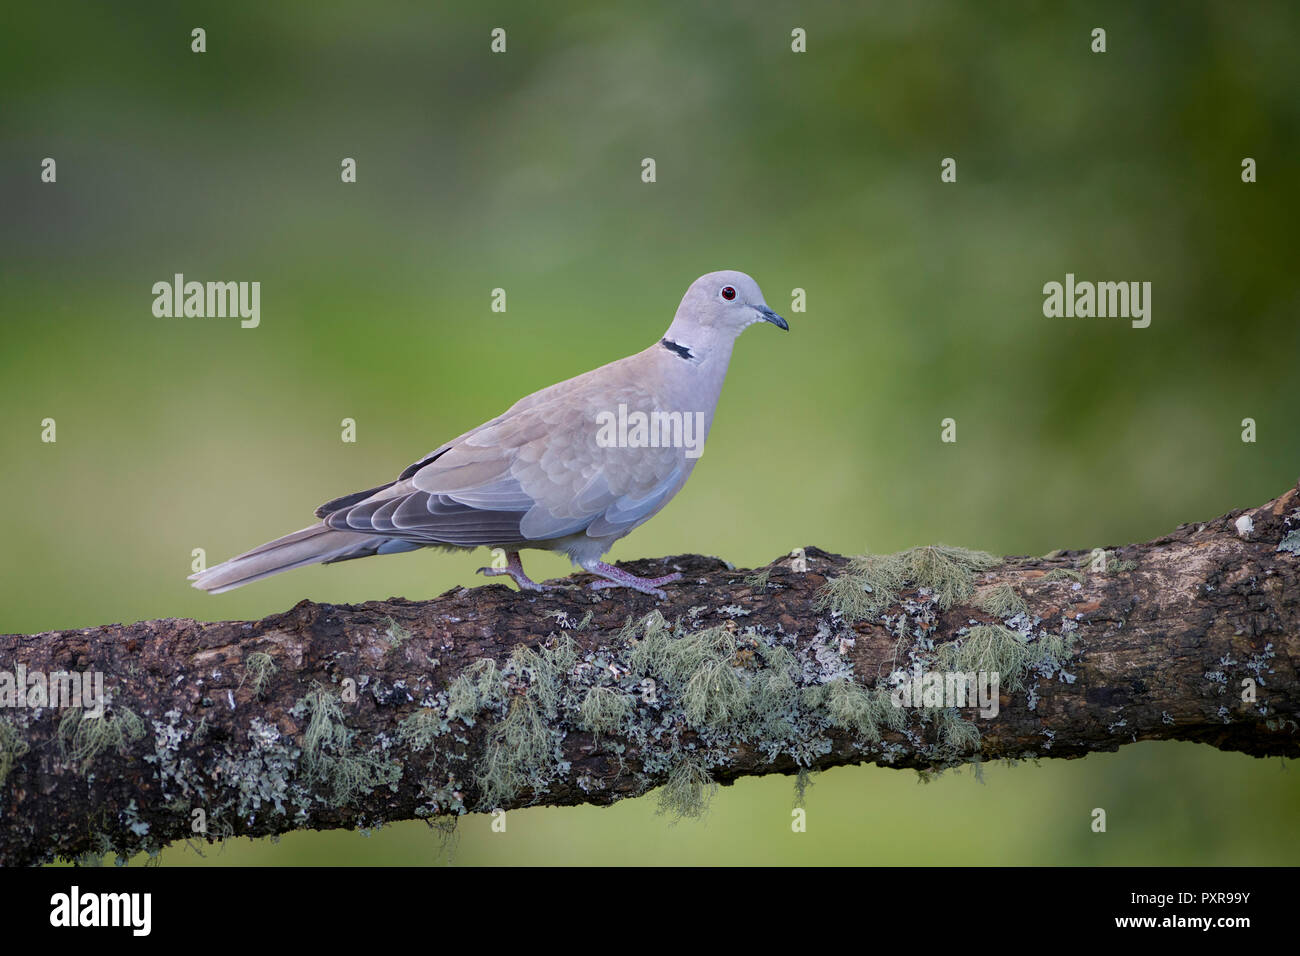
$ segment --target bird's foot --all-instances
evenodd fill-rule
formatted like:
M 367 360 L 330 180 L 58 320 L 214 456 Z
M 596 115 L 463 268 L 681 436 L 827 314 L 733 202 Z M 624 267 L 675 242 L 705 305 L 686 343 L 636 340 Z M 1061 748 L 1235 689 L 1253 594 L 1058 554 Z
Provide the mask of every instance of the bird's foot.
M 666 593 L 658 586 L 679 580 L 683 576 L 678 572 L 655 578 L 642 578 L 614 566 L 601 562 L 596 562 L 585 570 L 601 576 L 604 580 L 597 580 L 590 585 L 591 590 L 598 590 L 616 587 L 626 587 L 655 597 L 660 600 L 666 600 Z
M 499 568 L 490 566 L 479 568 L 476 572 L 489 577 L 493 576 L 506 575 L 510 576 L 521 590 L 540 592 L 550 590 L 550 588 L 532 581 L 523 570 L 519 552 L 507 552 L 507 567 Z

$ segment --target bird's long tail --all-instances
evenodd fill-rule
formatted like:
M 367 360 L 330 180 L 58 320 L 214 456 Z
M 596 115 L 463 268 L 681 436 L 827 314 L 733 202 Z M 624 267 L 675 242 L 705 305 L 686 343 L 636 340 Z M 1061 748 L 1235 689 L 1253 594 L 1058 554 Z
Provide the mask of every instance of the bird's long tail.
M 221 593 L 281 572 L 309 565 L 378 554 L 388 539 L 368 534 L 334 530 L 320 523 L 274 540 L 206 570 L 188 576 L 195 588 L 214 593 Z

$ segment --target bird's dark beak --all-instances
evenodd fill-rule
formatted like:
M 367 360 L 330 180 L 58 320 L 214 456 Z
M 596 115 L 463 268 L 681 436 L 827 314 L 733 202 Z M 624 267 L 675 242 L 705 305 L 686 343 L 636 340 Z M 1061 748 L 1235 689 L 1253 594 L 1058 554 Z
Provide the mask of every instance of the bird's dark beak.
M 773 324 L 785 331 L 789 331 L 789 325 L 785 319 L 764 305 L 757 307 L 757 311 L 764 320 Z

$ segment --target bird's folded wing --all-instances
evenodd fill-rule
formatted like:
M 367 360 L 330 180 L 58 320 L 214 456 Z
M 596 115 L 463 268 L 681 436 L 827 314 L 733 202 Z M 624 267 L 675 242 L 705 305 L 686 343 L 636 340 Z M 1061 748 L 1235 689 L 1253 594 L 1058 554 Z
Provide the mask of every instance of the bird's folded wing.
M 620 404 L 648 412 L 656 408 L 656 396 L 634 383 L 614 386 L 590 373 L 525 398 L 501 416 L 443 446 L 407 470 L 398 481 L 366 494 L 345 496 L 323 506 L 325 523 L 332 528 L 383 534 L 411 542 L 472 546 L 548 540 L 586 531 L 592 537 L 621 536 L 659 510 L 684 482 L 690 463 L 680 447 L 607 447 L 598 440 L 602 412 L 616 415 Z

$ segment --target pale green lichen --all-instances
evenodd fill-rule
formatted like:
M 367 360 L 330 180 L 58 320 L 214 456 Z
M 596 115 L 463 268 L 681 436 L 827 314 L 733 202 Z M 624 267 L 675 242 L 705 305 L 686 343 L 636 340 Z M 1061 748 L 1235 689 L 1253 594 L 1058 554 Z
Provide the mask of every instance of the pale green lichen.
M 29 746 L 15 726 L 8 720 L 0 719 L 0 787 L 4 784 L 16 761 L 22 758 L 29 750 Z
M 807 768 L 801 767 L 797 773 L 794 785 L 794 795 L 792 807 L 797 810 L 804 807 L 806 803 L 807 795 L 808 790 L 814 785 L 811 779 L 811 775 Z
M 981 735 L 977 725 L 973 722 L 963 718 L 955 708 L 945 708 L 938 712 L 934 719 L 938 737 L 942 745 L 946 747 L 955 754 L 964 754 L 978 749 Z
M 580 708 L 581 718 L 581 728 L 592 733 L 594 740 L 598 741 L 601 734 L 614 734 L 621 730 L 634 709 L 634 702 L 631 696 L 613 688 L 598 685 L 590 688 L 584 697 Z
M 347 709 L 334 691 L 317 686 L 290 713 L 300 719 L 301 735 L 283 737 L 273 724 L 258 724 L 247 733 L 252 747 L 223 739 L 211 743 L 225 794 L 205 804 L 250 832 L 271 813 L 305 822 L 322 802 L 333 808 L 400 777 L 401 767 L 387 757 L 393 743 L 406 749 L 409 767 L 420 766 L 417 815 L 444 823 L 460 813 L 517 805 L 563 786 L 613 798 L 645 792 L 660 783 L 659 809 L 680 817 L 703 814 L 719 779 L 728 779 L 741 752 L 799 771 L 799 788 L 827 755 L 944 768 L 979 759 L 979 726 L 955 707 L 895 707 L 889 688 L 905 667 L 999 670 L 1005 687 L 1056 675 L 1071 649 L 1072 620 L 1061 622 L 1058 635 L 1026 616 L 996 614 L 1013 608 L 988 604 L 989 586 L 978 596 L 1006 626 L 979 625 L 937 645 L 934 627 L 940 603 L 975 600 L 977 573 L 996 559 L 959 549 L 936 548 L 859 561 L 876 585 L 871 592 L 852 582 L 865 597 L 898 602 L 881 621 L 899 641 L 896 656 L 871 678 L 859 673 L 853 633 L 831 617 L 799 635 L 729 620 L 725 626 L 695 629 L 719 608 L 700 607 L 671 622 L 657 611 L 626 624 L 616 637 L 578 647 L 564 632 L 528 646 L 517 646 L 506 660 L 475 660 L 450 684 L 431 679 L 407 698 L 419 706 L 401 722 L 392 742 L 380 734 L 363 748 L 343 719 Z M 169 741 L 185 722 L 177 719 L 157 729 L 163 794 L 179 806 L 209 800 L 186 789 L 191 776 Z M 131 830 L 142 820 L 111 821 L 119 846 L 143 844 Z M 590 740 L 564 741 L 577 730 L 597 736 L 605 754 L 592 762 Z M 617 787 L 600 768 L 606 755 L 619 768 Z M 929 593 L 898 597 L 905 584 Z
M 930 589 L 940 609 L 945 610 L 972 597 L 975 589 L 974 573 L 994 567 L 1000 560 L 989 553 L 942 545 L 937 545 L 913 549 L 904 553 L 907 557 L 907 579 L 919 587 Z
M 561 689 L 566 685 L 568 672 L 577 662 L 577 644 L 567 635 L 554 644 L 538 651 L 523 645 L 517 646 L 511 656 L 509 669 L 512 674 L 527 677 L 530 694 L 541 708 L 544 716 L 554 719 L 566 702 L 561 698 Z
M 56 730 L 61 750 L 65 756 L 82 763 L 82 774 L 86 773 L 98 754 L 111 747 L 124 754 L 131 745 L 145 736 L 146 730 L 144 722 L 127 707 L 116 707 L 97 715 L 85 715 L 80 707 L 73 707 L 65 711 Z
M 494 659 L 484 658 L 476 661 L 464 669 L 453 682 L 447 692 L 448 701 L 447 712 L 448 719 L 459 719 L 472 726 L 478 713 L 483 710 L 499 708 L 505 700 L 506 686 Z
M 1030 642 L 1023 634 L 1000 625 L 976 625 L 957 640 L 940 645 L 936 659 L 941 668 L 951 671 L 997 674 L 1001 686 L 1011 691 L 1022 691 L 1032 668 L 1039 667 L 1057 667 L 1072 651 L 1073 639 L 1047 633 Z
M 1043 581 L 1071 580 L 1075 582 L 1082 583 L 1086 580 L 1086 576 L 1081 572 L 1075 569 L 1059 568 L 1055 568 L 1044 574 Z
M 827 622 L 804 639 L 735 623 L 692 630 L 691 624 L 710 608 L 669 622 L 659 611 L 626 622 L 615 638 L 581 649 L 563 631 L 545 644 L 519 645 L 502 664 L 486 659 L 473 663 L 438 696 L 443 705 L 425 708 L 402 721 L 398 740 L 413 751 L 429 753 L 429 781 L 421 784 L 429 815 L 466 812 L 458 788 L 447 775 L 458 759 L 475 792 L 473 809 L 489 810 L 538 799 L 560 781 L 589 793 L 609 786 L 588 764 L 571 777 L 564 740 L 572 732 L 589 732 L 632 779 L 619 794 L 635 794 L 665 781 L 660 808 L 680 816 L 701 813 L 712 790 L 715 768 L 730 767 L 740 747 L 806 771 L 850 737 L 850 747 L 883 763 L 919 761 L 939 768 L 968 762 L 979 754 L 980 731 L 956 706 L 897 706 L 892 689 L 903 669 L 866 683 L 853 672 L 852 635 Z M 1038 677 L 1056 677 L 1068 644 L 1027 617 L 1014 590 L 988 586 L 979 602 L 1007 623 L 1021 627 L 978 625 L 946 643 L 934 644 L 933 625 L 940 606 L 975 600 L 977 572 L 997 562 L 993 556 L 940 546 L 856 561 L 855 590 L 869 601 L 898 601 L 897 611 L 881 619 L 900 640 L 895 663 L 954 670 L 997 670 L 1008 688 L 1023 688 L 1036 668 Z M 467 727 L 484 720 L 478 745 L 449 728 L 457 718 Z M 917 598 L 897 596 L 905 583 L 922 591 Z
M 652 612 L 639 622 L 628 621 L 615 640 L 620 644 L 626 642 L 631 644 L 630 663 L 634 670 L 642 673 L 664 669 L 666 662 L 666 657 L 672 638 L 672 630 L 658 610 Z
M 379 786 L 388 786 L 394 790 L 402 775 L 401 763 L 385 760 L 373 754 L 347 754 L 338 758 L 330 775 L 333 788 L 333 802 L 335 806 L 345 806 L 356 796 L 370 793 Z
M 847 678 L 838 678 L 825 684 L 805 688 L 802 697 L 807 706 L 824 709 L 832 725 L 875 743 L 881 740 L 882 727 L 902 728 L 906 721 L 906 714 L 902 708 L 895 707 L 886 689 L 882 687 L 868 689 Z
M 947 610 L 955 604 L 970 600 L 975 592 L 975 573 L 995 566 L 999 560 L 991 554 L 941 544 L 916 548 L 890 555 L 869 555 L 853 558 L 847 572 L 828 581 L 819 597 L 817 606 L 819 610 L 831 609 L 849 621 L 873 617 L 893 603 L 904 585 L 927 590 L 940 609 Z
M 1009 690 L 1023 690 L 1023 677 L 1033 658 L 1028 642 L 1018 633 L 1000 625 L 979 625 L 972 628 L 961 639 L 943 644 L 938 650 L 937 657 L 939 666 L 948 671 L 996 673 L 1000 683 Z
M 694 726 L 715 729 L 721 728 L 741 715 L 748 703 L 746 690 L 736 669 L 735 660 L 738 648 L 734 634 L 723 627 L 712 627 L 669 642 L 663 656 L 661 671 L 665 677 L 681 686 L 681 697 L 687 721 Z
M 673 768 L 659 794 L 659 813 L 679 818 L 698 818 L 706 813 L 717 788 L 709 773 L 694 759 L 685 756 Z
M 385 637 L 389 645 L 389 653 L 398 653 L 401 648 L 411 637 L 411 632 L 392 618 L 388 617 L 388 626 L 385 631 Z
M 434 708 L 426 708 L 407 717 L 398 726 L 398 739 L 416 752 L 432 749 L 436 746 L 440 738 L 448 732 L 449 726 L 447 719 Z
M 1279 551 L 1285 551 L 1294 554 L 1300 555 L 1300 528 L 1289 532 L 1282 538 L 1276 550 Z
M 818 597 L 817 610 L 832 610 L 848 621 L 855 621 L 875 616 L 892 603 L 905 582 L 902 564 L 897 555 L 868 555 L 852 558 L 847 573 L 829 579 Z
M 339 696 L 316 683 L 306 695 L 295 704 L 294 712 L 310 715 L 307 727 L 303 733 L 300 763 L 304 778 L 309 784 L 324 783 L 330 788 L 333 806 L 344 806 L 356 796 L 367 794 L 382 785 L 396 787 L 403 771 L 400 764 L 369 752 L 359 752 L 355 746 L 355 732 L 346 726 Z
M 483 809 L 497 808 L 537 781 L 539 772 L 555 763 L 555 741 L 550 728 L 543 719 L 535 702 L 525 694 L 512 699 L 506 717 L 489 732 L 481 771 L 478 777 Z
M 300 700 L 304 713 L 309 714 L 309 721 L 302 740 L 302 765 L 309 777 L 318 776 L 318 768 L 327 758 L 327 752 L 345 750 L 350 743 L 352 735 L 346 726 L 339 696 L 316 683 L 306 696 Z
M 1009 618 L 1025 612 L 1027 608 L 1027 604 L 1014 587 L 1007 583 L 1001 583 L 983 591 L 976 597 L 975 606 L 986 613 L 1001 618 Z
M 785 646 L 778 644 L 764 650 L 764 668 L 752 675 L 749 684 L 750 704 L 758 734 L 767 739 L 781 739 L 790 733 L 789 715 L 795 713 L 798 706 L 800 664 L 794 654 Z
M 552 731 L 551 722 L 562 724 L 565 717 L 577 722 L 583 699 L 573 684 L 571 673 L 578 660 L 578 647 L 568 635 L 539 650 L 523 645 L 516 646 L 504 668 L 499 668 L 494 660 L 482 659 L 469 666 L 452 684 L 447 693 L 446 719 L 459 719 L 471 727 L 481 712 L 505 710 L 505 716 L 488 730 L 484 754 L 475 774 L 480 791 L 480 809 L 491 810 L 528 788 L 541 793 L 560 765 L 561 755 L 558 746 L 564 735 L 563 730 Z M 404 726 L 408 738 L 421 736 L 433 728 L 429 724 Z
M 251 688 L 255 697 L 260 697 L 274 675 L 279 669 L 271 655 L 265 652 L 254 652 L 245 659 L 245 672 L 241 682 L 241 686 L 246 681 L 251 681 Z

